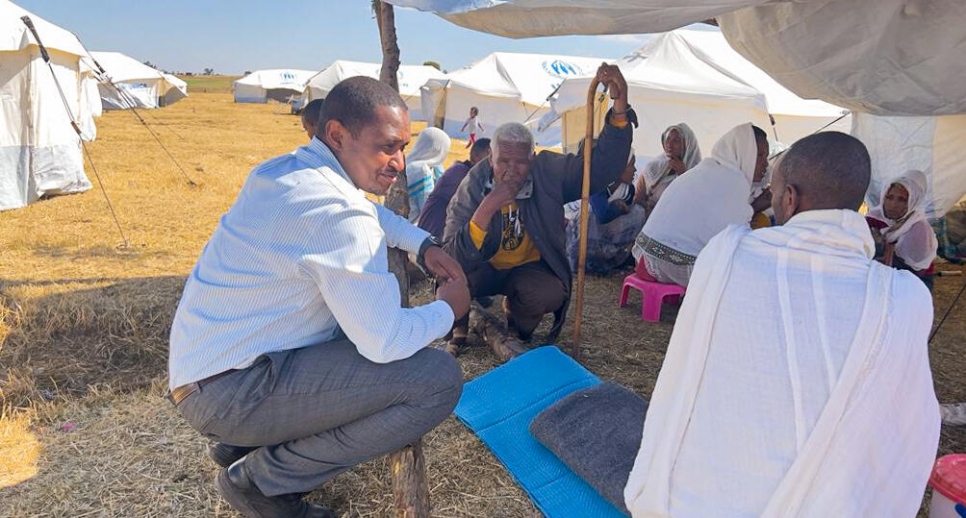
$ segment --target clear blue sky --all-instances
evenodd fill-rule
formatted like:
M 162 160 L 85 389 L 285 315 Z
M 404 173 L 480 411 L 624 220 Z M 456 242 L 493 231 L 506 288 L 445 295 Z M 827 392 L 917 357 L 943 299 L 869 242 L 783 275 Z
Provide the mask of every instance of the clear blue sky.
M 321 69 L 336 59 L 381 62 L 381 50 L 375 21 L 372 17 L 369 0 L 293 0 L 283 1 L 249 0 L 224 1 L 202 0 L 169 0 L 162 2 L 119 0 L 13 0 L 20 6 L 75 33 L 89 50 L 120 51 L 142 61 L 148 60 L 164 70 L 199 72 L 209 67 L 218 73 L 237 74 L 250 70 L 273 68 Z M 515 40 L 472 31 L 452 24 L 430 13 L 396 8 L 396 23 L 403 64 L 420 64 L 431 59 L 451 72 L 494 51 L 522 52 L 618 58 L 642 46 L 645 36 L 576 36 Z

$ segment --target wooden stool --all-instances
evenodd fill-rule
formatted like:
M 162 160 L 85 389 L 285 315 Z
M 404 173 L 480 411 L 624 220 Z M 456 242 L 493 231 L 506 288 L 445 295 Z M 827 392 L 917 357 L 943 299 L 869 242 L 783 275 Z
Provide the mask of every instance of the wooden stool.
M 677 285 L 661 283 L 644 279 L 635 274 L 631 274 L 625 277 L 619 302 L 620 307 L 626 306 L 628 294 L 631 287 L 642 292 L 642 305 L 641 316 L 644 321 L 651 322 L 656 322 L 660 320 L 661 308 L 664 298 L 670 296 L 677 297 L 678 302 L 686 292 L 685 288 Z

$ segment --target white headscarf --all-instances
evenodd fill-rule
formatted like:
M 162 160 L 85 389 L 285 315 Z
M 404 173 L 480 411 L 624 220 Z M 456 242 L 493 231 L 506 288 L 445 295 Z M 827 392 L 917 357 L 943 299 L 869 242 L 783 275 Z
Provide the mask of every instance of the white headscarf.
M 935 258 L 938 242 L 925 215 L 925 207 L 928 182 L 926 175 L 920 170 L 909 170 L 899 177 L 885 183 L 880 196 L 880 204 L 870 210 L 868 215 L 889 225 L 889 227 L 880 231 L 887 242 L 896 244 L 896 254 L 912 268 L 918 270 L 928 268 Z M 883 205 L 889 189 L 896 184 L 901 185 L 908 193 L 907 212 L 899 218 L 894 220 L 885 216 Z
M 731 224 L 748 224 L 753 214 L 748 198 L 751 192 L 755 166 L 757 159 L 757 144 L 751 124 L 743 124 L 734 128 L 721 137 L 714 146 L 711 157 L 706 158 L 684 175 L 669 184 L 651 213 L 641 233 L 684 254 L 697 255 L 710 239 Z
M 750 187 L 754 182 L 754 175 L 757 162 L 757 141 L 755 137 L 752 123 L 745 123 L 737 126 L 724 135 L 715 143 L 709 160 L 713 160 L 722 166 L 741 171 L 747 179 Z
M 667 127 L 661 136 L 662 147 L 672 131 L 677 131 L 681 137 L 683 142 L 683 153 L 682 160 L 688 170 L 697 165 L 702 159 L 701 152 L 695 136 L 691 128 L 684 122 Z M 666 156 L 662 156 L 649 163 L 643 173 L 644 177 L 644 186 L 650 190 L 653 186 L 672 173 L 668 160 Z
M 415 221 L 419 216 L 423 205 L 435 186 L 435 182 L 442 173 L 442 164 L 450 151 L 451 139 L 443 130 L 433 127 L 428 127 L 420 133 L 412 149 L 406 158 L 406 167 L 407 183 L 410 199 L 410 221 Z

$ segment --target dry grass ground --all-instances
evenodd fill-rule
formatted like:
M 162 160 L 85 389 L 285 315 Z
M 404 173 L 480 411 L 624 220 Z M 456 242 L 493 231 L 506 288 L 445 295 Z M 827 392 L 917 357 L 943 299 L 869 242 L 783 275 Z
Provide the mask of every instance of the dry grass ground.
M 193 93 L 189 99 L 144 116 L 199 187 L 188 186 L 176 167 L 129 112 L 109 112 L 99 120 L 99 138 L 89 147 L 131 246 L 124 248 L 99 191 L 43 201 L 21 210 L 0 213 L 0 438 L 0 516 L 28 517 L 97 516 L 235 516 L 218 497 L 211 483 L 217 468 L 202 456 L 205 443 L 162 398 L 165 387 L 167 335 L 185 278 L 221 214 L 229 207 L 252 165 L 290 150 L 305 141 L 297 119 L 279 105 L 237 105 L 228 93 Z M 540 515 L 506 471 L 464 427 L 452 417 L 427 436 L 425 447 L 435 517 L 528 517 Z M 647 396 L 653 388 L 671 330 L 675 308 L 667 307 L 661 323 L 645 324 L 639 320 L 639 307 L 616 307 L 621 276 L 588 279 L 584 363 L 592 371 Z M 387 516 L 392 502 L 387 465 L 380 459 L 346 473 L 311 497 L 334 506 L 344 516 Z M 963 372 L 966 347 L 966 302 L 952 314 L 931 347 L 939 399 L 966 400 Z M 474 341 L 460 359 L 468 380 L 497 366 L 487 350 Z M 963 277 L 937 278 L 936 305 L 938 316 L 946 309 L 963 282 Z M 966 451 L 966 430 L 944 430 L 941 452 Z M 415 301 L 426 301 L 431 294 L 424 282 L 416 285 Z M 449 161 L 466 156 L 461 143 L 456 142 Z

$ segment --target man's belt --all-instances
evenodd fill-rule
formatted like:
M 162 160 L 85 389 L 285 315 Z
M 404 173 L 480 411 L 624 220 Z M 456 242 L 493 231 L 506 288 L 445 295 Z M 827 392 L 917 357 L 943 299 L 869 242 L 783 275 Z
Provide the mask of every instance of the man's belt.
M 189 396 L 200 390 L 203 386 L 222 377 L 237 371 L 237 369 L 230 369 L 198 381 L 189 383 L 175 388 L 168 393 L 167 398 L 172 404 L 176 406 Z
M 679 251 L 655 240 L 640 232 L 635 241 L 635 245 L 639 247 L 648 255 L 668 262 L 675 265 L 692 265 L 696 262 L 696 257 Z

